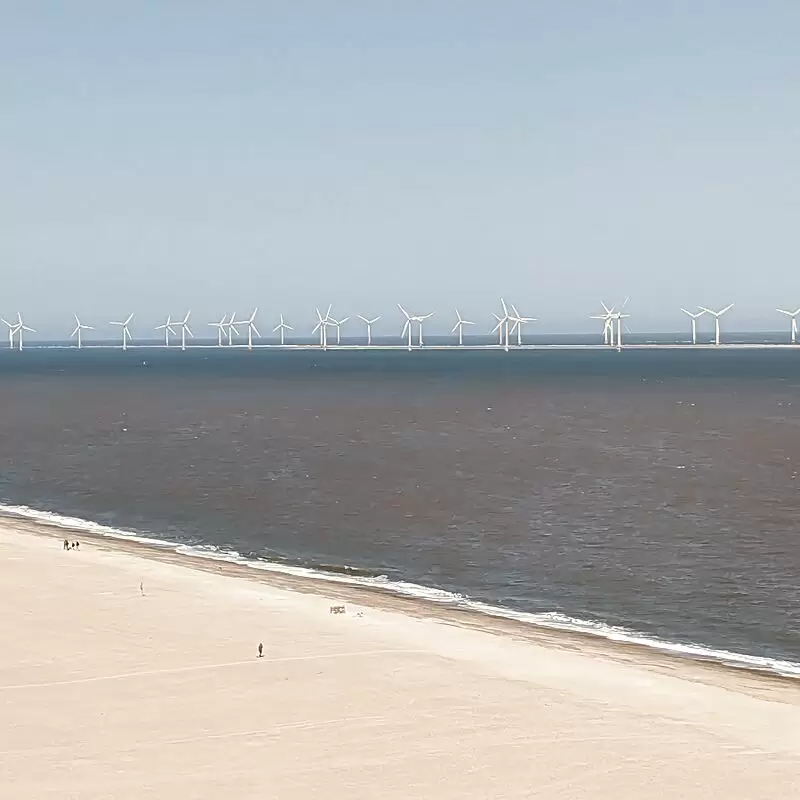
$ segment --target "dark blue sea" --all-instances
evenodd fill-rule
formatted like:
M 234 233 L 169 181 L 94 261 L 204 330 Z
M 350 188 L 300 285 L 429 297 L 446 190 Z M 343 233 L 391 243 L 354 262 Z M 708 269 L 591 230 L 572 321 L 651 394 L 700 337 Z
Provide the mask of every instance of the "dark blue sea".
M 110 535 L 140 536 L 266 569 L 317 574 L 526 620 L 532 624 L 577 629 L 693 655 L 800 675 L 800 498 L 800 353 L 788 347 L 780 350 L 695 350 L 357 351 L 202 349 L 32 349 L 0 352 L 0 493 L 4 511 L 89 528 Z

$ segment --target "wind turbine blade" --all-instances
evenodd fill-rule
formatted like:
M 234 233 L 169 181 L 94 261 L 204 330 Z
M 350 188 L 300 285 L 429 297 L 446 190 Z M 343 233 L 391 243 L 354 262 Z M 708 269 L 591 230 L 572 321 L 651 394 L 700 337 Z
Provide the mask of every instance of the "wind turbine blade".
M 717 316 L 717 312 L 711 310 L 703 306 L 698 306 L 703 312 L 708 313 L 714 316 Z
M 293 327 L 287 324 L 284 324 L 285 331 L 286 330 L 293 331 L 294 329 Z
M 720 316 L 730 310 L 735 304 L 736 303 L 730 303 L 729 305 L 724 308 L 719 312 L 718 313 Z
M 255 308 L 252 313 L 251 316 L 248 321 L 251 323 L 253 323 L 259 309 Z
M 186 325 L 191 314 L 191 310 L 188 310 L 186 314 L 182 323 L 184 325 Z
M 256 335 L 257 337 L 261 338 L 261 335 L 258 329 L 253 322 L 251 325 L 253 331 Z
M 407 319 L 410 319 L 410 316 L 408 312 L 398 303 L 398 307 Z
M 504 316 L 508 317 L 508 310 L 505 302 L 503 298 L 501 297 L 500 299 L 503 310 Z
M 627 304 L 629 302 L 630 298 L 629 296 L 626 296 L 620 308 L 620 310 L 624 309 L 624 308 Z
M 788 316 L 793 316 L 795 315 L 791 312 L 786 310 L 780 309 L 776 309 L 777 312 Z
M 134 313 L 131 313 L 124 323 L 126 326 L 129 325 L 132 320 L 134 316 Z
M 611 314 L 612 312 L 612 310 L 607 307 L 605 303 L 601 301 L 601 305 L 603 308 L 606 314 Z
M 455 333 L 459 328 L 461 325 L 461 320 L 457 321 L 453 328 L 451 329 L 451 333 Z
M 23 325 L 22 324 L 21 329 L 28 332 L 36 332 L 36 330 L 27 326 Z
M 80 326 L 85 330 L 92 330 L 96 329 L 92 326 L 84 325 Z
M 183 327 L 190 338 L 194 338 L 194 336 L 191 330 L 188 326 L 189 325 L 184 325 Z
M 402 330 L 401 337 L 405 337 L 409 329 L 411 322 L 409 318 L 404 325 Z
M 76 335 L 80 329 L 80 327 L 76 327 L 73 331 L 70 336 L 70 338 L 74 337 Z
M 370 322 L 370 321 L 361 315 L 358 315 L 358 319 L 365 323 L 365 324 L 369 324 Z

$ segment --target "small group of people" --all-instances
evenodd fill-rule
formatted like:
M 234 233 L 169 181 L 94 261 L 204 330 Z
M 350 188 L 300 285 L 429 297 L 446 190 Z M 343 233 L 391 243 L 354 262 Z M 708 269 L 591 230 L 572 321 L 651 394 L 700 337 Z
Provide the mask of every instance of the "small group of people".
M 80 545 L 78 541 L 71 542 L 67 539 L 64 539 L 63 544 L 63 548 L 66 552 L 66 550 L 79 550 Z

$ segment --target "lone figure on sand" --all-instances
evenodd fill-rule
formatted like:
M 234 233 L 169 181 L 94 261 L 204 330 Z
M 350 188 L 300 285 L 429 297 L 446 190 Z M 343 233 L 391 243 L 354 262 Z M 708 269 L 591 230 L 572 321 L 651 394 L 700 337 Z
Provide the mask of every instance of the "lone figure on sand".
M 263 657 L 263 643 L 259 643 L 258 648 L 258 656 L 259 658 Z
M 65 551 L 70 549 L 70 544 L 68 540 L 69 539 L 64 539 L 63 546 L 63 548 Z

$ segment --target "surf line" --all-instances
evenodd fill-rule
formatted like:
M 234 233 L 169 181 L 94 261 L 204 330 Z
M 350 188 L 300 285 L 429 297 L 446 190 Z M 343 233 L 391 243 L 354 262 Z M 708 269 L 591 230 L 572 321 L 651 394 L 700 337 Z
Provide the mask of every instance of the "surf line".
M 0 686 L 0 691 L 8 691 L 84 684 L 144 677 L 204 671 L 247 665 L 258 665 L 304 661 L 333 660 L 333 659 L 380 655 L 422 654 L 428 651 L 416 649 L 384 649 L 382 650 L 371 650 L 283 657 L 275 658 L 252 659 L 221 663 L 194 665 L 100 676 L 62 680 L 57 681 Z

